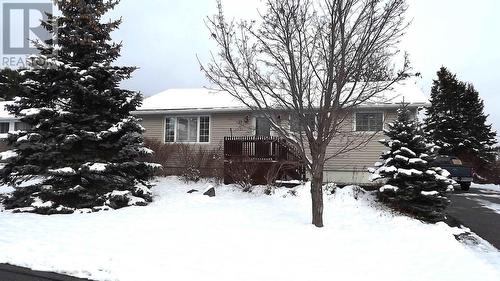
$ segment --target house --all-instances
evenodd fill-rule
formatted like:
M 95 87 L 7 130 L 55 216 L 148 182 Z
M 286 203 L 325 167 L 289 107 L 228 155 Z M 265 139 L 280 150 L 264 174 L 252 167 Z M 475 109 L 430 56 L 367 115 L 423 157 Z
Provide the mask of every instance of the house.
M 0 101 L 0 139 L 6 138 L 8 133 L 11 133 L 15 131 L 25 130 L 28 129 L 27 124 L 24 123 L 19 121 L 16 117 L 12 115 L 6 110 L 5 106 L 13 102 L 9 101 Z
M 225 92 L 205 89 L 170 89 L 147 98 L 134 114 L 142 119 L 142 124 L 145 129 L 145 137 L 157 140 L 166 144 L 173 144 L 180 143 L 209 150 L 223 147 L 229 138 L 244 137 L 239 139 L 246 141 L 251 141 L 253 136 L 264 139 L 276 136 L 267 120 L 259 115 L 259 112 L 252 111 Z M 404 100 L 417 116 L 417 108 L 427 105 L 428 101 L 426 96 L 414 80 L 407 80 L 398 83 L 375 98 L 357 107 L 345 123 L 344 130 L 351 132 L 372 132 L 376 135 L 364 146 L 329 160 L 326 164 L 324 171 L 324 181 L 342 184 L 369 184 L 369 174 L 366 169 L 373 166 L 384 147 L 376 141 L 384 137 L 382 130 L 388 123 L 395 119 L 399 105 Z M 276 117 L 277 121 L 292 124 L 288 113 L 284 112 Z M 339 141 L 334 139 L 327 152 L 331 154 L 340 145 Z M 182 161 L 171 160 L 172 164 L 184 169 Z M 293 125 L 288 126 L 293 130 Z

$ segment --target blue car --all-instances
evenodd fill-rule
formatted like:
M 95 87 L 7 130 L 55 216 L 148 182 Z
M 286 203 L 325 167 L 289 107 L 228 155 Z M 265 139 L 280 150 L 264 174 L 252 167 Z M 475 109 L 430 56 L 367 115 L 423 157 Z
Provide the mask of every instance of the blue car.
M 454 156 L 439 156 L 432 162 L 442 168 L 447 170 L 451 174 L 450 177 L 457 182 L 460 186 L 462 190 L 467 191 L 470 189 L 471 184 L 473 180 L 473 169 L 469 166 L 465 165 L 460 159 Z

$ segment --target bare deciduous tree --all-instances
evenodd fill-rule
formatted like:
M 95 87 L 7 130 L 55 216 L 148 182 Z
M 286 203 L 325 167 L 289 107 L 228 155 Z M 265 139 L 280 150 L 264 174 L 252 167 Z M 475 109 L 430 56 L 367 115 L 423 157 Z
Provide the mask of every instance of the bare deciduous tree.
M 265 12 L 255 21 L 226 21 L 220 0 L 218 4 L 218 14 L 208 18 L 207 25 L 218 48 L 218 53 L 212 55 L 211 62 L 201 66 L 209 80 L 222 90 L 226 91 L 250 108 L 258 111 L 269 120 L 274 131 L 300 150 L 312 177 L 311 193 L 312 197 L 312 224 L 322 228 L 323 196 L 322 192 L 323 170 L 326 161 L 364 145 L 372 137 L 362 133 L 346 132 L 340 128 L 352 113 L 353 109 L 388 89 L 395 83 L 408 76 L 409 64 L 405 55 L 399 71 L 391 67 L 398 51 L 396 47 L 407 26 L 404 16 L 408 6 L 404 0 L 267 0 Z M 276 121 L 276 112 L 288 112 L 298 123 L 299 130 L 290 131 L 290 123 Z M 326 154 L 327 147 L 333 139 L 341 143 L 334 152 Z

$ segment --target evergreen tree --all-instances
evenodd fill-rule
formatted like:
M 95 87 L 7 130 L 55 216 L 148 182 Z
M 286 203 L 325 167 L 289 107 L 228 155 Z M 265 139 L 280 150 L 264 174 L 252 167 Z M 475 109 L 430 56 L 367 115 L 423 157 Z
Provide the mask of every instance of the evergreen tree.
M 378 193 L 380 199 L 398 210 L 409 213 L 420 219 L 431 222 L 439 221 L 444 219 L 444 211 L 449 202 L 445 195 L 447 191 L 453 189 L 453 181 L 449 179 L 449 173 L 445 170 L 438 167 L 433 167 L 432 162 L 434 158 L 435 146 L 426 142 L 417 122 L 413 118 L 412 114 L 404 103 L 398 110 L 397 120 L 389 125 L 385 133 L 390 139 L 379 141 L 390 149 L 381 155 L 382 162 L 376 164 L 377 169 L 372 169 L 372 180 L 383 179 L 387 182 L 380 188 Z
M 473 165 L 475 171 L 486 176 L 488 172 L 487 167 L 494 161 L 495 157 L 492 148 L 496 141 L 496 133 L 492 131 L 491 125 L 486 124 L 488 116 L 483 113 L 484 105 L 473 85 L 459 81 L 455 75 L 449 72 L 446 68 L 442 67 L 437 73 L 438 79 L 434 81 L 431 93 L 431 105 L 427 110 L 427 116 L 425 128 L 428 138 L 441 147 L 440 154 L 457 156 L 462 160 Z
M 98 209 L 118 208 L 130 205 L 143 205 L 152 200 L 149 182 L 157 165 L 139 160 L 152 152 L 143 145 L 142 128 L 135 117 L 130 116 L 130 112 L 140 105 L 142 98 L 138 92 L 120 89 L 119 82 L 128 78 L 136 68 L 111 65 L 119 56 L 121 44 L 111 43 L 110 33 L 119 27 L 120 20 L 101 23 L 102 16 L 117 5 L 119 1 L 91 0 L 58 0 L 57 4 L 62 16 L 50 16 L 42 25 L 54 35 L 57 41 L 52 39 L 38 45 L 40 53 L 31 60 L 39 63 L 44 62 L 44 67 L 33 67 L 22 72 L 23 80 L 23 90 L 9 110 L 30 126 L 30 130 L 9 135 L 9 141 L 14 153 L 2 166 L 3 181 L 15 187 L 13 194 L 3 204 L 9 209 L 47 214 L 54 213 L 72 213 L 75 209 L 88 208 Z
M 11 100 L 20 93 L 21 89 L 21 76 L 18 70 L 14 70 L 7 68 L 0 70 L 0 100 Z

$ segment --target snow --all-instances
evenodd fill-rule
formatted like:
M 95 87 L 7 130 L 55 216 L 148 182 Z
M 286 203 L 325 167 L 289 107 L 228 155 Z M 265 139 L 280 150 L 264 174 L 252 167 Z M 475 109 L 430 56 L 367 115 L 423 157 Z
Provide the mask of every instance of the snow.
M 474 200 L 481 204 L 482 206 L 491 210 L 496 213 L 500 214 L 500 204 L 499 204 L 485 200 L 475 198 Z
M 61 167 L 63 168 L 52 169 L 48 169 L 48 172 L 54 174 L 68 175 L 72 175 L 76 174 L 76 172 L 73 168 L 69 167 Z
M 55 203 L 51 201 L 47 201 L 45 202 L 38 197 L 36 197 L 35 196 L 34 201 L 31 205 L 33 207 L 42 208 L 46 207 L 48 208 L 53 206 L 54 204 Z
M 409 163 L 412 164 L 420 164 L 424 165 L 428 163 L 428 162 L 420 158 L 411 158 L 410 160 L 409 158 Z
M 154 151 L 153 150 L 146 147 L 140 147 L 139 149 L 139 153 L 140 151 L 141 153 L 149 155 L 154 154 Z
M 121 191 L 115 190 L 110 193 L 108 194 L 111 196 L 125 196 L 130 194 L 132 192 L 128 191 Z
M 229 92 L 202 88 L 196 88 L 192 89 L 170 89 L 144 99 L 142 106 L 137 111 L 172 110 L 218 110 L 222 109 L 231 110 L 246 110 L 247 107 L 228 93 Z M 367 106 L 380 105 L 396 105 L 401 103 L 404 99 L 405 103 L 416 104 L 424 104 L 428 103 L 428 99 L 422 90 L 414 79 L 409 79 L 395 84 L 370 99 L 363 104 Z M 380 87 L 380 85 L 372 82 L 368 88 Z M 359 89 L 362 87 L 360 83 L 355 89 Z M 345 90 L 348 94 L 350 85 Z
M 409 160 L 409 158 L 401 155 L 397 155 L 393 158 L 396 160 L 403 162 L 408 162 Z
M 145 165 L 153 169 L 160 169 L 164 167 L 160 164 L 156 163 L 143 162 Z
M 203 193 L 205 193 L 209 191 L 211 189 L 215 187 L 211 184 L 209 184 L 203 191 Z
M 384 186 L 380 187 L 379 191 L 382 192 L 387 191 L 385 190 L 390 190 L 395 192 L 396 191 L 399 189 L 398 187 L 390 185 L 382 185 Z
M 499 191 L 500 193 L 500 185 L 490 184 L 479 184 L 473 183 L 471 186 L 471 188 L 475 189 L 488 190 L 495 191 Z
M 104 163 L 87 163 L 83 165 L 87 167 L 91 171 L 100 172 L 105 171 L 108 164 Z
M 300 180 L 276 180 L 275 183 L 280 184 L 294 184 L 298 185 L 302 183 Z
M 7 105 L 13 104 L 15 102 L 11 101 L 0 101 L 0 119 L 13 119 L 13 116 L 11 115 L 10 114 L 5 107 Z
M 233 186 L 216 186 L 217 195 L 211 198 L 200 193 L 186 194 L 189 189 L 203 190 L 212 183 L 185 184 L 175 178 L 161 178 L 153 190 L 155 201 L 146 207 L 130 207 L 118 210 L 79 214 L 46 216 L 0 212 L 0 261 L 41 270 L 51 270 L 96 280 L 144 281 L 153 280 L 205 280 L 230 281 L 271 280 L 276 281 L 315 280 L 360 280 L 411 281 L 416 280 L 465 281 L 475 280 L 497 281 L 500 274 L 500 254 L 480 238 L 478 245 L 463 244 L 454 238 L 465 229 L 452 228 L 443 223 L 432 225 L 389 212 L 375 202 L 373 193 L 364 193 L 353 187 L 337 188 L 334 195 L 325 195 L 325 228 L 319 229 L 310 224 L 310 194 L 308 185 L 295 188 L 296 196 L 291 195 L 290 189 L 277 188 L 271 196 L 264 195 L 264 188 L 246 194 Z
M 144 99 L 143 103 L 139 110 L 149 110 L 168 109 L 172 110 L 179 109 L 212 109 L 223 108 L 246 109 L 246 106 L 232 97 L 228 92 L 201 88 L 199 89 L 170 89 L 150 97 Z
M 43 184 L 47 179 L 48 181 L 48 178 L 40 176 L 26 176 L 26 178 L 20 181 L 20 182 L 17 186 L 20 188 L 24 187 L 28 187 Z
M 407 176 L 417 175 L 418 176 L 423 174 L 423 172 L 415 169 L 408 169 L 398 168 L 397 171 L 399 174 L 403 174 Z
M 416 153 L 413 152 L 413 151 L 406 147 L 403 147 L 399 149 L 404 152 L 413 157 L 416 157 Z
M 434 196 L 439 195 L 439 192 L 435 191 L 421 191 L 421 194 L 424 196 Z
M 2 194 L 6 194 L 10 193 L 14 191 L 14 190 L 15 189 L 10 186 L 4 185 L 0 185 L 0 195 Z M 1 203 L 0 205 L 1 207 Z
M 28 135 L 24 135 L 24 136 L 17 138 L 16 142 L 21 142 L 28 141 Z
M 35 115 L 40 113 L 41 109 L 37 108 L 30 108 L 28 109 L 24 109 L 19 112 L 20 114 L 21 115 L 26 116 L 30 116 Z
M 10 158 L 16 157 L 19 154 L 13 150 L 7 150 L 9 151 L 0 152 L 0 160 L 6 160 Z

